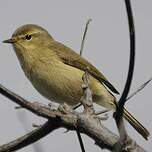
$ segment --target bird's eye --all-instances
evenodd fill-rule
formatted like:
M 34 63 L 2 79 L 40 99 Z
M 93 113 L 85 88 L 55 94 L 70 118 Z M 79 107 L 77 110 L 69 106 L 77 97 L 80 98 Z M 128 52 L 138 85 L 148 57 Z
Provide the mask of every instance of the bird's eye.
M 25 36 L 26 40 L 31 40 L 32 38 L 32 36 L 31 35 L 27 35 Z

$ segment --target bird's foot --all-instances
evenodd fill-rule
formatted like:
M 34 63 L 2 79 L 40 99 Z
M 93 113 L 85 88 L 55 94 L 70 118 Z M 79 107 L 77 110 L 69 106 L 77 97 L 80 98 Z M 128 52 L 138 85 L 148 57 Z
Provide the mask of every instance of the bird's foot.
M 49 103 L 48 106 L 50 110 L 53 110 L 57 109 L 57 106 L 53 105 L 55 104 Z
M 64 114 L 68 114 L 72 112 L 73 111 L 71 107 L 65 103 L 61 104 L 60 104 L 58 108 L 58 110 Z

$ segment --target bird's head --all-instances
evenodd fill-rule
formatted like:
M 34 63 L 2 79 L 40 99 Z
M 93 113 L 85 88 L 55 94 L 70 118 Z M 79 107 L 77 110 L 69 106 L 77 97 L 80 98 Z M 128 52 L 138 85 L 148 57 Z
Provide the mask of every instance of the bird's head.
M 53 38 L 49 34 L 45 29 L 37 25 L 29 24 L 25 25 L 24 25 L 18 28 L 13 34 L 11 38 L 3 41 L 3 43 L 10 43 L 14 45 L 12 46 L 16 49 L 15 50 L 17 49 L 22 50 L 24 49 L 25 50 L 31 50 L 48 45 Z

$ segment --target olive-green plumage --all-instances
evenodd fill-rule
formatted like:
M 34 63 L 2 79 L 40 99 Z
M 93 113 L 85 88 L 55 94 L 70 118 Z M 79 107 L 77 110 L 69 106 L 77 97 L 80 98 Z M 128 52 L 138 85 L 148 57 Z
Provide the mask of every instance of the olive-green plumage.
M 36 89 L 44 96 L 52 101 L 59 103 L 65 102 L 70 105 L 74 105 L 78 103 L 83 93 L 82 88 L 82 76 L 87 67 L 89 71 L 90 75 L 90 87 L 92 91 L 93 95 L 93 101 L 98 104 L 109 109 L 115 110 L 115 105 L 114 103 L 116 99 L 110 92 L 110 89 L 114 93 L 119 93 L 110 82 L 106 79 L 104 75 L 100 72 L 91 64 L 86 60 L 72 50 L 66 46 L 54 40 L 50 34 L 46 30 L 39 26 L 30 24 L 19 27 L 13 34 L 11 39 L 3 41 L 6 43 L 12 43 L 17 56 L 20 62 L 22 68 L 25 74 L 31 82 Z M 125 108 L 124 112 L 124 116 L 133 127 L 146 139 L 150 135 L 146 128 L 143 127 L 141 123 L 139 123 Z

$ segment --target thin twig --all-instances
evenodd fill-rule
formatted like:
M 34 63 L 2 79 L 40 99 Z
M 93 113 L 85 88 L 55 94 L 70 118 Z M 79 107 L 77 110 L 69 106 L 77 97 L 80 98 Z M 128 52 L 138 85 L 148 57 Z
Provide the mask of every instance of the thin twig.
M 132 12 L 130 1 L 131 0 L 125 0 L 126 10 L 127 10 L 128 20 L 130 35 L 130 60 L 128 74 L 127 79 L 124 90 L 120 99 L 118 103 L 118 113 L 121 118 L 123 114 L 123 110 L 125 102 L 129 92 L 132 80 L 134 68 L 135 58 L 135 33 L 134 24 Z
M 57 124 L 52 124 L 54 123 L 47 121 L 49 122 L 47 122 L 43 125 L 21 137 L 9 143 L 5 144 L 1 146 L 0 147 L 0 152 L 11 152 L 16 151 L 33 143 L 37 141 L 45 136 L 51 132 L 55 129 L 57 128 Z
M 87 32 L 89 24 L 92 20 L 93 19 L 88 19 L 88 20 L 86 24 L 85 29 L 82 40 L 81 44 L 80 55 L 81 56 L 82 56 L 83 48 L 84 48 L 84 44 Z
M 29 131 L 28 131 L 30 127 L 31 129 L 31 125 L 29 119 L 26 114 L 28 114 L 26 112 L 28 111 L 23 110 L 17 111 L 19 110 L 16 111 L 17 117 L 18 119 L 23 127 L 23 128 L 27 134 Z M 44 148 L 40 142 L 35 142 L 37 143 L 32 144 L 33 152 L 45 152 Z M 37 128 L 41 127 L 43 125 L 39 126 L 41 125 L 36 125 L 36 123 L 34 127 Z M 32 127 L 34 125 L 33 123 Z
M 79 103 L 73 107 L 73 110 L 75 110 L 81 106 L 82 106 L 82 103 Z
M 80 56 L 82 56 L 83 49 L 84 47 L 84 42 L 86 37 L 87 29 L 88 31 L 88 26 L 91 20 L 92 19 L 89 19 L 86 24 L 84 34 L 83 33 L 83 38 L 81 43 Z M 82 138 L 80 133 L 78 130 L 76 131 L 80 145 L 81 149 L 82 152 L 85 152 L 85 150 Z M 75 109 L 82 105 L 83 104 L 79 104 L 77 105 L 72 109 Z
M 81 149 L 82 152 L 85 152 L 85 150 L 82 138 L 81 134 L 78 130 L 76 131 L 79 142 Z
M 116 109 L 116 113 L 115 118 L 117 126 L 119 131 L 120 137 L 120 144 L 116 147 L 116 151 L 119 152 L 121 152 L 125 143 L 127 136 L 127 135 L 124 124 L 123 119 L 123 114 L 125 102 L 129 92 L 132 80 L 134 70 L 135 56 L 135 35 L 134 22 L 133 18 L 131 5 L 130 0 L 125 0 L 125 4 L 128 18 L 129 29 L 130 39 L 130 58 L 128 74 L 127 79 L 124 90 L 121 97 L 119 101 Z
M 93 19 L 88 19 L 86 23 L 85 30 L 84 31 L 83 38 L 81 44 L 80 52 L 80 56 L 82 56 L 83 51 L 84 47 L 84 44 L 86 36 L 88 29 L 89 24 L 92 20 Z M 77 105 L 73 107 L 74 110 L 81 106 L 82 104 L 83 103 L 78 103 Z
M 83 36 L 81 44 L 80 55 L 81 57 L 83 52 L 84 46 L 84 44 L 86 36 L 88 29 L 89 24 L 92 20 L 93 19 L 88 19 L 87 23 L 86 24 Z M 77 105 L 73 107 L 74 110 L 78 108 L 82 105 L 82 103 L 78 103 Z M 87 68 L 87 67 L 86 66 L 86 68 Z
M 126 102 L 127 101 L 129 100 L 133 97 L 143 89 L 148 85 L 146 84 L 149 84 L 152 80 L 152 78 L 149 79 L 149 80 L 144 83 L 139 87 L 138 87 L 136 91 L 132 93 L 131 94 L 128 98 L 127 96 Z

